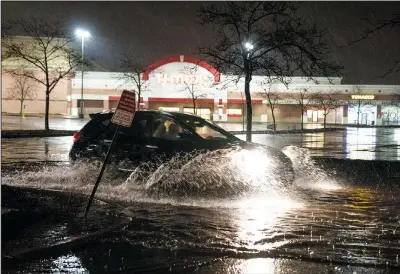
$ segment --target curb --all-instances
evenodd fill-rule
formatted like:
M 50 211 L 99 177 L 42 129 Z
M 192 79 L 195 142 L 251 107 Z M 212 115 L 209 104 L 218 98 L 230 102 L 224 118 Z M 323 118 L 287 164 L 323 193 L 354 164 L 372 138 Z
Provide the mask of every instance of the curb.
M 45 137 L 56 137 L 71 136 L 77 131 L 63 130 L 48 130 L 50 131 L 40 130 L 2 130 L 1 134 L 1 138 L 24 138 Z

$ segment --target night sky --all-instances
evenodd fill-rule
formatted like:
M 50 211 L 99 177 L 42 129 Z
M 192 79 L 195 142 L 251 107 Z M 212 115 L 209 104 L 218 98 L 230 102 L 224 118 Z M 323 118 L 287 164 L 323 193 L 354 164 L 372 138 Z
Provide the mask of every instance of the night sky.
M 98 63 L 107 68 L 114 69 L 118 67 L 117 57 L 125 51 L 132 51 L 145 62 L 149 64 L 159 59 L 172 55 L 196 55 L 198 47 L 213 42 L 214 36 L 211 26 L 202 26 L 198 24 L 197 11 L 201 4 L 206 2 L 36 2 L 32 1 L 20 2 L 1 2 L 2 20 L 33 16 L 60 18 L 66 22 L 71 35 L 78 26 L 89 30 L 92 36 L 90 42 L 84 50 Z M 400 84 L 400 74 L 391 74 L 383 79 L 379 78 L 396 58 L 400 58 L 400 29 L 385 29 L 368 39 L 350 47 L 339 48 L 352 40 L 360 37 L 368 24 L 361 19 L 366 18 L 372 20 L 385 19 L 396 13 L 400 13 L 400 2 L 307 2 L 302 5 L 301 14 L 310 20 L 314 21 L 322 28 L 326 29 L 333 53 L 332 57 L 345 67 L 347 76 L 343 78 L 343 84 Z

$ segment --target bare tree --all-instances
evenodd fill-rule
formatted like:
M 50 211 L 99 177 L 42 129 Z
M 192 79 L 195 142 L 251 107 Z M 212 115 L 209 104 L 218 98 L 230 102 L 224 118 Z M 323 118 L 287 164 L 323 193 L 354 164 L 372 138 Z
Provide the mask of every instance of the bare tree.
M 213 81 L 211 77 L 207 77 L 201 78 L 198 74 L 199 65 L 195 64 L 196 65 L 191 65 L 185 66 L 182 71 L 183 75 L 183 79 L 181 81 L 184 86 L 182 91 L 186 91 L 191 98 L 193 107 L 194 114 L 198 115 L 197 112 L 196 101 L 201 98 L 206 98 L 207 94 L 204 90 L 209 82 L 211 87 Z
M 30 99 L 34 97 L 36 94 L 33 81 L 29 78 L 23 76 L 11 74 L 11 75 L 13 79 L 13 85 L 9 88 L 8 93 L 9 91 L 8 98 L 10 99 L 14 99 L 20 101 L 20 110 L 19 115 L 22 116 L 23 104 L 26 99 Z M 23 75 L 23 71 L 21 74 Z
M 273 131 L 276 131 L 276 125 L 275 110 L 277 105 L 282 97 L 278 92 L 274 91 L 271 90 L 271 86 L 272 84 L 271 79 L 268 79 L 264 84 L 267 86 L 264 88 L 264 92 L 260 93 L 259 94 L 259 95 L 267 100 L 267 104 L 271 111 L 271 113 L 273 121 Z
M 340 105 L 338 98 L 339 93 L 332 92 L 327 94 L 319 93 L 315 94 L 313 99 L 318 105 L 318 109 L 323 111 L 324 119 L 324 128 L 326 128 L 326 119 L 328 114 L 333 110 L 337 109 Z
M 303 88 L 299 90 L 299 92 L 290 95 L 290 98 L 293 99 L 300 108 L 301 114 L 301 130 L 305 129 L 304 128 L 304 114 L 307 110 L 309 106 L 313 103 L 314 95 L 314 94 L 310 92 L 307 88 Z
M 315 81 L 315 75 L 330 77 L 337 74 L 342 67 L 325 60 L 329 53 L 329 46 L 324 39 L 324 32 L 318 30 L 316 26 L 307 26 L 302 19 L 296 18 L 297 4 L 293 2 L 275 2 L 271 1 L 263 2 L 250 1 L 246 2 L 227 2 L 203 6 L 198 13 L 202 24 L 213 24 L 217 31 L 217 36 L 215 45 L 204 47 L 199 50 L 216 68 L 227 73 L 231 73 L 244 78 L 244 92 L 246 97 L 247 119 L 247 125 L 246 140 L 251 141 L 252 121 L 252 108 L 250 86 L 253 73 L 280 78 L 289 77 L 299 72 L 304 76 Z
M 28 78 L 44 86 L 46 98 L 45 109 L 45 130 L 49 130 L 49 116 L 50 94 L 61 80 L 72 75 L 75 68 L 82 63 L 81 54 L 74 51 L 71 46 L 71 40 L 67 38 L 66 32 L 61 21 L 55 21 L 35 18 L 31 20 L 22 19 L 13 22 L 13 26 L 19 27 L 25 33 L 26 37 L 2 40 L 2 49 L 5 55 L 10 61 L 14 61 L 18 65 L 18 69 L 7 69 L 7 72 L 16 76 L 20 76 Z
M 377 22 L 373 22 L 367 19 L 363 19 L 365 20 L 369 23 L 370 27 L 370 28 L 365 31 L 361 37 L 352 41 L 347 45 L 350 46 L 357 43 L 367 39 L 374 35 L 375 34 L 385 29 L 394 28 L 398 28 L 396 29 L 400 30 L 400 13 L 395 13 L 391 18 L 382 20 L 378 20 Z M 395 72 L 400 72 L 400 58 L 399 56 L 395 58 L 394 59 L 394 60 L 385 73 L 380 76 L 380 78 L 383 78 L 388 75 Z
M 371 99 L 365 98 L 365 96 L 371 96 L 367 94 L 365 94 L 364 89 L 366 87 L 359 85 L 354 85 L 351 92 L 351 99 L 349 102 L 349 107 L 352 108 L 356 108 L 357 114 L 357 125 L 361 124 L 360 123 L 360 117 L 362 106 L 369 106 L 371 107 L 375 104 L 373 104 Z
M 146 90 L 148 85 L 148 80 L 143 80 L 142 75 L 147 67 L 144 64 L 144 63 L 135 58 L 133 54 L 126 53 L 121 59 L 120 66 L 124 71 L 122 74 L 118 74 L 117 78 L 125 83 L 122 85 L 133 85 L 138 95 L 137 106 L 138 109 L 141 108 L 141 101 L 142 92 Z

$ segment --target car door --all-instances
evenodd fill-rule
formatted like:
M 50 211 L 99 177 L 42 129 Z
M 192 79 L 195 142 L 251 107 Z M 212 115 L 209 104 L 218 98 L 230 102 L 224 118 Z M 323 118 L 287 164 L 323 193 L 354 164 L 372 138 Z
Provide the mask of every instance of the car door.
M 148 144 L 151 133 L 153 118 L 152 113 L 142 112 L 137 112 L 134 117 L 131 127 L 121 127 L 114 143 L 114 147 L 111 156 L 112 162 L 132 168 L 136 166 L 142 162 L 147 160 L 149 152 L 149 150 L 146 145 Z M 104 141 L 109 146 L 112 140 L 113 134 L 108 134 Z M 113 131 L 115 134 L 115 129 Z
M 153 130 L 152 135 L 149 143 L 147 147 L 152 151 L 152 157 L 165 157 L 169 158 L 180 153 L 189 152 L 193 151 L 194 147 L 195 136 L 183 126 L 176 121 L 172 118 L 162 114 L 158 114 L 154 116 Z

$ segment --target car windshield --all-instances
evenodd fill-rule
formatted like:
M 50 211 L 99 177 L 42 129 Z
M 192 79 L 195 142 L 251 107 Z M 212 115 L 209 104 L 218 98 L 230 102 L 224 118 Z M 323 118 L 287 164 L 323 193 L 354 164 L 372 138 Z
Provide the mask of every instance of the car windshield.
M 204 139 L 210 139 L 231 140 L 239 140 L 238 138 L 214 124 L 210 122 L 199 117 L 188 115 L 177 115 L 177 120 L 181 123 L 194 130 L 198 135 Z

